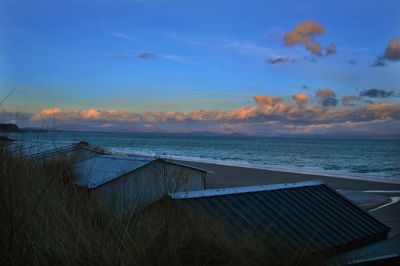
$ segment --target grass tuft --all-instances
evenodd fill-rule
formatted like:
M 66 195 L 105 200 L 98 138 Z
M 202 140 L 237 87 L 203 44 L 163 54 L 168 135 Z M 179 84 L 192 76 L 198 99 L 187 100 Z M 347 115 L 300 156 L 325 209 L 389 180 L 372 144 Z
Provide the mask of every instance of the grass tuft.
M 312 256 L 289 254 L 284 250 L 271 252 L 261 241 L 252 237 L 243 237 L 240 241 L 227 235 L 222 223 L 204 220 L 195 221 L 177 211 L 171 209 L 169 202 L 135 216 L 121 221 L 116 219 L 89 197 L 87 193 L 71 185 L 73 174 L 71 165 L 64 162 L 56 162 L 46 165 L 41 165 L 18 158 L 14 158 L 2 150 L 0 158 L 0 265 L 14 265 L 19 264 L 47 265 L 60 264 L 64 265 L 91 264 L 124 265 L 320 265 L 324 264 L 321 256 Z

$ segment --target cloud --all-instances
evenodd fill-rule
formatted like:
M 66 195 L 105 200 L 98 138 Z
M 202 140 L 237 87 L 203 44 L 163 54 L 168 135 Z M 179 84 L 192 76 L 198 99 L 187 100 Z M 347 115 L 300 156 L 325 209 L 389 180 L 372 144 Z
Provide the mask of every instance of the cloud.
M 311 87 L 307 85 L 303 85 L 302 84 L 301 89 L 307 90 Z
M 308 102 L 308 95 L 304 93 L 300 93 L 292 95 L 292 97 L 296 102 L 298 105 L 302 106 Z
M 292 63 L 296 62 L 296 59 L 288 57 L 278 56 L 274 57 L 273 57 L 268 60 L 267 59 L 267 63 L 271 64 L 284 63 L 288 63 L 286 62 Z
M 112 109 L 108 110 L 100 111 L 94 108 L 86 109 L 82 110 L 78 109 L 72 110 L 65 110 L 58 107 L 51 108 L 46 108 L 42 110 L 31 118 L 34 120 L 40 120 L 48 118 L 55 118 L 63 120 L 112 120 L 122 122 L 138 122 L 139 118 L 133 113 L 120 111 Z
M 144 51 L 137 53 L 136 57 L 142 60 L 156 59 L 154 58 L 172 61 L 180 63 L 192 64 L 192 62 L 186 59 L 179 56 L 168 54 L 157 54 L 153 52 Z M 120 60 L 128 61 L 135 58 L 135 55 L 133 55 L 125 53 L 109 53 L 111 54 L 107 54 L 112 58 Z
M 395 38 L 390 41 L 385 50 L 383 54 L 378 56 L 377 57 L 374 62 L 371 66 L 376 67 L 381 67 L 386 66 L 386 62 L 389 61 L 400 61 L 400 40 Z
M 34 116 L 34 119 L 40 119 L 42 118 L 54 116 L 62 112 L 62 109 L 58 107 L 50 107 L 52 108 L 47 108 L 43 109 L 38 113 Z
M 284 38 L 284 42 L 286 46 L 292 46 L 300 44 L 303 44 L 307 50 L 311 52 L 314 55 L 318 56 L 322 56 L 322 48 L 319 42 L 314 40 L 315 36 L 324 34 L 324 29 L 322 25 L 311 20 L 304 21 L 306 22 L 297 24 L 295 28 L 290 32 L 285 33 Z M 326 48 L 326 55 L 330 55 L 336 53 L 336 45 L 332 44 Z
M 158 131 L 160 130 L 155 126 L 152 124 L 144 124 L 143 127 L 143 131 L 147 132 L 151 132 Z
M 115 37 L 126 39 L 131 39 L 132 37 L 130 35 L 118 32 L 113 32 L 115 33 L 110 33 Z
M 394 61 L 400 61 L 400 40 L 398 39 L 392 39 L 385 50 L 383 57 L 384 59 Z
M 253 98 L 256 102 L 256 103 L 260 104 L 264 104 L 272 106 L 277 104 L 278 103 L 283 102 L 283 99 L 278 97 L 268 96 L 254 96 Z
M 350 121 L 368 121 L 374 119 L 395 119 L 400 120 L 400 104 L 392 103 L 380 103 L 351 106 L 336 109 L 324 108 L 324 106 L 314 105 L 306 105 L 305 98 L 299 97 L 305 105 L 302 107 L 288 102 L 272 100 L 267 100 L 267 104 L 262 103 L 254 106 L 245 106 L 229 111 L 212 110 L 208 111 L 199 109 L 188 112 L 143 112 L 139 113 L 116 110 L 99 110 L 94 108 L 82 110 L 65 110 L 57 107 L 44 109 L 33 117 L 34 120 L 41 120 L 49 118 L 56 118 L 62 120 L 95 121 L 106 122 L 121 122 L 151 124 L 155 123 L 176 122 L 210 122 L 233 121 L 256 121 L 264 123 L 270 121 L 277 121 L 281 123 L 315 124 L 328 123 L 334 123 Z M 332 97 L 330 93 L 324 94 Z
M 375 60 L 373 64 L 370 66 L 375 67 L 382 67 L 386 66 L 386 64 L 384 58 L 382 56 L 378 56 Z
M 173 61 L 180 63 L 189 64 L 194 64 L 193 62 L 185 58 L 179 56 L 167 54 L 165 55 L 161 55 L 157 56 L 160 57 L 160 58 L 168 60 Z
M 274 51 L 269 48 L 262 46 L 259 45 L 255 43 L 247 41 L 235 40 L 217 40 L 211 44 L 207 44 L 213 46 L 214 46 L 219 49 L 228 50 L 230 50 L 236 53 L 243 55 L 253 56 L 260 57 L 267 57 L 272 55 Z
M 349 59 L 348 62 L 350 65 L 357 65 L 357 61 L 354 59 Z
M 360 92 L 360 96 L 362 97 L 375 98 L 385 98 L 389 97 L 394 96 L 394 92 L 392 91 L 388 91 L 372 88 L 373 89 L 364 90 Z
M 316 97 L 319 98 L 319 101 L 321 105 L 325 107 L 332 106 L 336 106 L 337 104 L 337 100 L 335 94 L 332 89 L 328 88 L 324 88 L 326 89 L 316 91 Z
M 193 62 L 182 57 L 170 54 L 160 54 L 152 52 L 145 51 L 137 54 L 137 57 L 140 59 L 144 60 L 155 59 L 159 59 L 177 62 L 180 63 L 189 64 L 193 64 Z
M 128 61 L 132 58 L 131 57 L 129 54 L 121 53 L 112 53 L 110 54 L 109 55 L 109 56 L 115 59 Z
M 351 105 L 352 103 L 353 102 L 358 100 L 360 98 L 357 96 L 343 96 L 342 99 L 342 104 L 345 105 Z
M 85 110 L 81 112 L 83 117 L 86 118 L 97 118 L 101 116 L 101 113 L 95 109 L 93 108 L 91 109 Z
M 142 41 L 137 38 L 133 37 L 132 35 L 120 32 L 112 32 L 111 35 L 118 38 L 126 40 L 132 41 L 136 43 L 143 43 Z
M 354 122 L 350 121 L 335 123 L 322 124 L 302 125 L 284 125 L 284 128 L 296 133 L 310 133 L 314 134 L 320 132 L 325 132 L 330 129 L 338 130 L 341 129 L 347 129 L 366 126 L 382 124 L 393 121 L 390 119 L 378 119 L 369 121 Z
M 333 108 L 326 108 L 330 106 L 336 106 L 338 101 L 333 90 L 328 88 L 316 92 L 317 103 L 311 100 L 308 94 L 300 93 L 292 95 L 293 101 L 286 101 L 282 98 L 265 95 L 254 96 L 255 103 L 230 110 L 207 110 L 199 109 L 186 112 L 132 112 L 113 109 L 102 110 L 93 108 L 83 109 L 65 109 L 58 107 L 45 108 L 36 114 L 24 114 L 24 126 L 48 126 L 55 124 L 58 129 L 79 130 L 121 130 L 145 132 L 179 132 L 210 131 L 222 133 L 229 133 L 240 132 L 248 134 L 278 134 L 282 133 L 289 134 L 295 133 L 332 132 L 338 129 L 355 129 L 360 128 L 360 133 L 371 128 L 377 133 L 400 132 L 400 103 L 381 102 L 368 104 L 364 103 L 358 96 L 345 96 L 340 100 L 343 104 Z M 11 122 L 16 116 L 5 113 L 5 117 Z M 358 100 L 357 104 L 350 104 Z
M 151 52 L 141 52 L 137 54 L 137 57 L 144 60 L 152 59 L 156 57 L 156 54 L 155 54 Z
M 330 44 L 326 49 L 326 55 L 332 55 L 336 53 L 336 45 L 334 44 Z

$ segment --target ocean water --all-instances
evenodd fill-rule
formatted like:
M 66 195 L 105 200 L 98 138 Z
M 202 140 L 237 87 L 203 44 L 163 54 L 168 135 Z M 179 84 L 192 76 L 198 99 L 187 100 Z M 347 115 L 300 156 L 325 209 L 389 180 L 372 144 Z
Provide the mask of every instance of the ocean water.
M 27 133 L 10 134 L 8 136 L 20 141 L 57 142 L 86 141 L 92 144 L 99 145 L 117 152 L 132 153 L 146 155 L 156 155 L 180 159 L 205 162 L 278 170 L 324 174 L 330 175 L 366 178 L 388 179 L 400 181 L 400 140 L 344 139 L 298 138 L 276 138 L 229 136 L 211 136 L 163 135 L 128 133 L 57 132 L 25 132 Z

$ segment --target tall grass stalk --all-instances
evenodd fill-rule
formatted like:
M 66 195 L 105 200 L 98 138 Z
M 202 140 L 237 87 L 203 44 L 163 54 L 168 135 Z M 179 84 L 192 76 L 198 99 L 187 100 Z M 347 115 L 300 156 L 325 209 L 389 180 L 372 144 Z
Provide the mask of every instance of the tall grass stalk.
M 70 181 L 74 179 L 71 165 L 64 162 L 56 162 L 47 165 L 39 164 L 19 158 L 14 158 L 2 149 L 0 163 L 0 265 L 32 264 L 37 265 L 86 265 L 97 264 L 120 265 L 319 265 L 323 262 L 320 256 L 299 256 L 285 252 L 270 252 L 261 241 L 249 236 L 239 240 L 226 235 L 222 222 L 205 220 L 196 221 L 176 210 L 167 201 L 155 207 L 122 221 L 115 218 L 90 197 L 88 193 L 71 185 Z

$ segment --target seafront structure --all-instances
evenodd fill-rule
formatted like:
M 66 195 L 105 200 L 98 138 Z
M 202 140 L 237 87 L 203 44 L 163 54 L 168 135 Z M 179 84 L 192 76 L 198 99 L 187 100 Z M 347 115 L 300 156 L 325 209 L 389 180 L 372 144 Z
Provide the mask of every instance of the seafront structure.
M 74 172 L 76 177 L 73 184 L 85 189 L 89 194 L 104 205 L 120 217 L 130 215 L 151 204 L 158 200 L 168 193 L 188 191 L 205 189 L 207 170 L 194 167 L 158 158 L 143 157 L 137 156 L 123 156 L 106 155 L 95 157 L 80 163 L 73 166 Z
M 200 191 L 182 192 L 171 193 L 148 208 L 155 208 L 167 200 L 170 206 L 176 206 L 175 210 L 195 219 L 221 220 L 228 234 L 235 238 L 239 238 L 245 235 L 252 235 L 265 240 L 272 250 L 280 248 L 289 251 L 296 252 L 305 250 L 313 252 L 317 251 L 327 255 L 349 250 L 388 238 L 389 228 L 321 181 L 308 181 L 295 183 L 207 190 Z
M 7 142 L 7 148 L 13 156 L 20 157 L 41 164 L 63 161 L 71 164 L 73 169 L 75 178 L 72 183 L 86 192 L 120 218 L 138 211 L 169 193 L 181 191 L 201 190 L 205 189 L 207 170 L 160 158 L 139 156 L 124 156 L 115 154 L 103 148 L 85 142 L 73 143 Z
M 38 162 L 45 163 L 53 162 L 59 160 L 65 161 L 73 164 L 81 162 L 99 155 L 110 154 L 110 152 L 103 148 L 98 146 L 92 145 L 88 143 L 83 141 L 76 143 L 38 142 L 14 142 L 14 141 L 7 144 L 7 147 L 10 153 L 14 156 L 19 157 Z
M 398 245 L 399 237 L 387 239 L 390 228 L 385 225 L 364 211 L 342 194 L 337 192 L 322 181 L 312 181 L 282 184 L 214 189 L 206 190 L 206 177 L 209 171 L 173 161 L 154 157 L 119 155 L 85 142 L 73 143 L 18 143 L 7 140 L 2 141 L 14 156 L 20 156 L 25 159 L 41 163 L 46 163 L 62 160 L 71 163 L 75 178 L 71 183 L 103 206 L 119 218 L 129 217 L 141 211 L 145 213 L 159 208 L 178 219 L 183 216 L 199 221 L 208 221 L 212 224 L 222 224 L 224 230 L 230 237 L 240 240 L 247 236 L 255 236 L 269 247 L 270 252 L 284 250 L 289 253 L 308 252 L 317 252 L 328 258 L 327 264 L 338 265 L 352 263 L 361 263 L 400 262 Z

